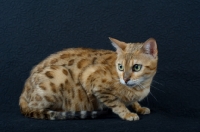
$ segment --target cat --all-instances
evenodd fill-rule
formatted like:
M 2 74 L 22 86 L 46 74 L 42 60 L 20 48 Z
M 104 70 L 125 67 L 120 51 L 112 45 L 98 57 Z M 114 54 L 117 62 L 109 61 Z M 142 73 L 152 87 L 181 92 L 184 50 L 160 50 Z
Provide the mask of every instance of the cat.
M 138 114 L 150 114 L 150 109 L 146 107 L 142 107 L 138 102 L 144 99 L 149 94 L 152 81 L 157 69 L 158 55 L 157 44 L 155 39 L 151 38 L 142 43 L 126 43 L 113 38 L 109 38 L 112 44 L 115 48 L 116 52 L 109 50 L 101 50 L 85 48 L 69 48 L 51 55 L 45 59 L 33 68 L 28 79 L 26 81 L 21 95 L 19 101 L 20 109 L 22 114 L 28 117 L 39 119 L 46 119 L 53 120 L 58 119 L 95 118 L 104 114 L 103 108 L 109 108 L 123 120 L 132 121 L 139 120 Z M 130 112 L 127 106 L 131 105 L 136 113 Z

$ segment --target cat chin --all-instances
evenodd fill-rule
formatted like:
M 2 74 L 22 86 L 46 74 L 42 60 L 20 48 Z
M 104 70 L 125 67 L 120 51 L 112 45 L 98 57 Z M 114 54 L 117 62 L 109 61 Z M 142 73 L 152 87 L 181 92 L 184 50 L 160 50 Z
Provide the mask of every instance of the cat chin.
M 126 84 L 126 86 L 131 87 L 135 87 L 137 85 L 135 84 Z
M 130 84 L 120 83 L 130 88 L 134 88 L 136 85 L 135 84 L 131 85 Z

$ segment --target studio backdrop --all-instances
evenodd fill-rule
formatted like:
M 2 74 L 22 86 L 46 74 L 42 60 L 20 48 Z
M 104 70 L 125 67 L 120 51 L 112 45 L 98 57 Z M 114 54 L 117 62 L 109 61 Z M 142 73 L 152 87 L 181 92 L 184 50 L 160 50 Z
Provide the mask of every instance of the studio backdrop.
M 196 0 L 189 1 L 185 0 L 178 1 L 172 0 L 150 0 L 146 1 L 132 0 L 60 0 L 0 0 L 0 97 L 0 129 L 7 131 L 110 131 L 155 131 L 190 131 L 199 131 L 200 125 L 200 33 L 200 1 Z M 88 120 L 76 120 L 56 121 L 38 120 L 27 118 L 21 115 L 18 103 L 25 81 L 28 78 L 31 68 L 51 54 L 64 49 L 74 47 L 83 47 L 99 49 L 115 50 L 107 37 L 112 37 L 125 42 L 143 42 L 152 37 L 156 39 L 158 46 L 158 54 L 159 58 L 158 65 L 158 71 L 153 81 L 150 94 L 142 101 L 142 105 L 149 107 L 152 112 L 150 115 L 142 116 L 140 120 L 136 122 L 128 122 L 121 120 L 118 116 L 111 113 L 106 117 L 100 119 Z

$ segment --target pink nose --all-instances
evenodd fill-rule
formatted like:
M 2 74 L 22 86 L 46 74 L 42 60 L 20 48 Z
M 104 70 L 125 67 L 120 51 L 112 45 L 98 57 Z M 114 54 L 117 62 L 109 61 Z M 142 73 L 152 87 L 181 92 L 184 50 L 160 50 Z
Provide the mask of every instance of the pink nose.
M 127 78 L 125 79 L 124 80 L 126 84 L 127 84 L 127 83 L 130 79 L 131 78 Z

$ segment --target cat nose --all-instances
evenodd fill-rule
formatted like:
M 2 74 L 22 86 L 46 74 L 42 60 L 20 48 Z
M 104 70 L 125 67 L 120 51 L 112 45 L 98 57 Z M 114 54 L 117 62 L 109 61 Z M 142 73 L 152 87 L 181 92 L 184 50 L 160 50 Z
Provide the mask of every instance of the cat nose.
M 131 73 L 129 72 L 125 72 L 123 78 L 126 84 L 127 84 L 131 77 Z
M 125 78 L 124 80 L 127 85 L 127 82 L 131 79 L 129 78 Z

